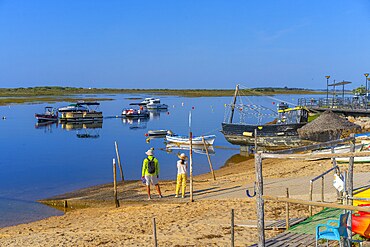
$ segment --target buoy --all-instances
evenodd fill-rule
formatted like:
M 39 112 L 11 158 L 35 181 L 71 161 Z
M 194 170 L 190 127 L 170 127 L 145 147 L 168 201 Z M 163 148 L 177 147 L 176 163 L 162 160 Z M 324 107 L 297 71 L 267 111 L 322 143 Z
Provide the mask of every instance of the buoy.
M 167 115 L 171 114 L 169 113 L 171 112 L 167 112 Z
M 4 120 L 7 118 L 4 116 L 1 118 Z
M 195 108 L 193 105 L 192 109 L 194 110 Z
M 148 136 L 148 133 L 143 134 L 146 136 Z
M 184 106 L 184 102 L 182 102 L 182 106 Z

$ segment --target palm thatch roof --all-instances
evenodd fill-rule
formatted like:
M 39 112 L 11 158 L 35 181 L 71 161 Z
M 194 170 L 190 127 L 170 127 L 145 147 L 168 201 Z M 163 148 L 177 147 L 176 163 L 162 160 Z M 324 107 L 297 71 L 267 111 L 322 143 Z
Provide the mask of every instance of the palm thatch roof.
M 298 133 L 301 139 L 309 140 L 313 141 L 322 142 L 334 140 L 341 138 L 346 137 L 350 135 L 350 133 L 358 133 L 362 130 L 360 126 L 350 122 L 344 118 L 341 117 L 329 110 L 323 113 L 317 118 L 311 122 L 298 129 Z

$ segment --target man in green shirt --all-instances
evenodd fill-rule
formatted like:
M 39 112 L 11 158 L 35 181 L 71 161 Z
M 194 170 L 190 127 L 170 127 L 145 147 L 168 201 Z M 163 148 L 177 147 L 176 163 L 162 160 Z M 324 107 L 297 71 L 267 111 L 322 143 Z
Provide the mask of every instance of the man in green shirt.
M 145 153 L 148 157 L 143 160 L 142 171 L 142 180 L 145 176 L 147 190 L 148 198 L 149 201 L 151 198 L 150 188 L 150 184 L 154 185 L 155 186 L 159 196 L 159 198 L 162 198 L 160 187 L 158 183 L 159 171 L 159 163 L 157 159 L 153 156 L 153 151 L 154 150 L 150 149 Z

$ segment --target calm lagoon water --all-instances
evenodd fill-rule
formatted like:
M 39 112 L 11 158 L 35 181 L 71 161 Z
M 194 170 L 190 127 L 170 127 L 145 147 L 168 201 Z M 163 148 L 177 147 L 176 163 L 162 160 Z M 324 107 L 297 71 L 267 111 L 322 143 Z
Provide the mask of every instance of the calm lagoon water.
M 112 181 L 112 160 L 115 156 L 114 141 L 118 142 L 125 178 L 131 180 L 141 179 L 141 165 L 146 151 L 153 146 L 161 167 L 160 179 L 176 179 L 176 153 L 181 152 L 189 153 L 187 151 L 175 150 L 170 153 L 165 151 L 166 145 L 163 139 L 153 139 L 147 144 L 145 134 L 149 129 L 169 129 L 178 134 L 189 134 L 188 114 L 192 110 L 192 130 L 194 135 L 202 135 L 213 134 L 217 136 L 214 146 L 223 146 L 239 148 L 228 143 L 220 132 L 225 110 L 224 104 L 228 104 L 233 100 L 229 97 L 212 97 L 190 98 L 169 96 L 161 98 L 162 102 L 169 105 L 168 112 L 153 112 L 148 121 L 138 121 L 134 122 L 114 117 L 121 114 L 122 109 L 128 107 L 129 103 L 141 101 L 127 99 L 136 97 L 143 98 L 149 95 L 101 95 L 97 96 L 115 98 L 111 101 L 102 101 L 100 107 L 103 112 L 104 118 L 102 124 L 87 125 L 88 129 L 81 129 L 81 125 L 72 125 L 54 124 L 46 126 L 37 126 L 34 114 L 44 111 L 44 107 L 51 104 L 12 105 L 0 107 L 0 117 L 6 116 L 6 120 L 0 120 L 0 147 L 1 151 L 0 168 L 0 227 L 32 221 L 53 215 L 59 215 L 63 213 L 35 202 L 36 200 L 49 197 L 82 188 Z M 226 160 L 235 154 L 239 153 L 239 149 L 223 149 L 215 148 L 215 154 L 211 157 L 215 170 L 224 165 Z M 206 155 L 194 153 L 194 175 L 208 172 L 209 168 Z M 249 97 L 253 103 L 275 108 L 274 99 L 263 97 Z M 297 95 L 285 95 L 278 98 L 297 103 Z M 70 104 L 67 102 L 60 102 L 50 105 L 56 108 Z M 95 136 L 97 138 L 78 138 L 79 134 Z

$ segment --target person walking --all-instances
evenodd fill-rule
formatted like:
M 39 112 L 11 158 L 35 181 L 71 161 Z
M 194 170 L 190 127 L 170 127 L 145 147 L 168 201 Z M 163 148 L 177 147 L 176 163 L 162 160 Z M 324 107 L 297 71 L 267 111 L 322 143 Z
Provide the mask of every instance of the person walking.
M 146 183 L 148 198 L 149 201 L 151 199 L 150 184 L 154 185 L 155 186 L 159 196 L 159 198 L 162 198 L 160 187 L 158 183 L 159 173 L 160 169 L 159 168 L 159 163 L 157 159 L 153 155 L 153 151 L 154 150 L 150 149 L 145 153 L 148 156 L 143 160 L 142 169 L 142 179 L 146 178 L 145 179 Z
M 179 159 L 177 162 L 177 180 L 175 197 L 177 198 L 179 194 L 180 188 L 181 186 L 182 190 L 182 198 L 185 198 L 185 194 L 187 179 L 187 156 L 183 153 L 177 157 L 179 157 Z

